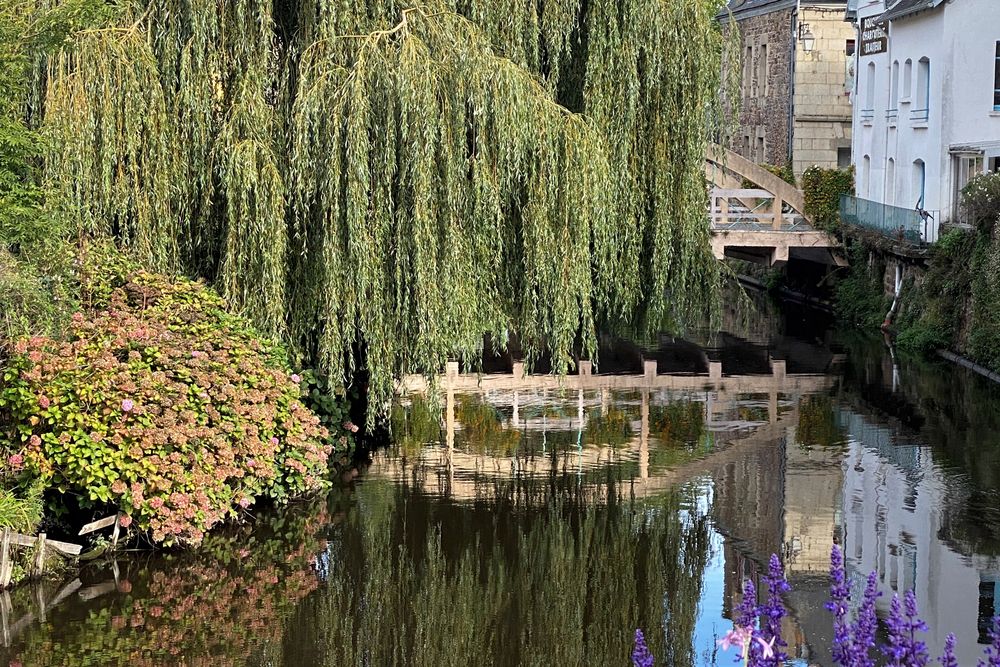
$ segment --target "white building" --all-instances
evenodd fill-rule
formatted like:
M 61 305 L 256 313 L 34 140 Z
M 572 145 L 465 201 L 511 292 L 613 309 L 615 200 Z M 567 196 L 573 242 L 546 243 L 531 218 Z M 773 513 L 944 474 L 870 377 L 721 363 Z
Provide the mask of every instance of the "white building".
M 848 16 L 855 21 L 858 33 L 855 90 L 853 96 L 853 152 L 857 198 L 910 210 L 920 207 L 934 214 L 936 222 L 957 221 L 959 193 L 973 174 L 1000 170 L 1000 0 L 851 0 Z

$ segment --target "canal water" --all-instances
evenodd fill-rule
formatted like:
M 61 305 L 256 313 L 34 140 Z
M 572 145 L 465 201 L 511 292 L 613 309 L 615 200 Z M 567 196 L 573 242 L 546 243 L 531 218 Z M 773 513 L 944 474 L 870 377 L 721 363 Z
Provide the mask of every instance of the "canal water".
M 1000 608 L 1000 396 L 996 387 L 954 366 L 894 356 L 883 342 L 833 330 L 815 314 L 765 308 L 752 318 L 727 317 L 724 331 L 635 343 L 609 337 L 602 342 L 599 371 L 563 379 L 514 376 L 503 360 L 493 360 L 481 382 L 462 376 L 443 381 L 436 394 L 427 394 L 416 380 L 392 413 L 394 442 L 323 497 L 262 515 L 255 523 L 212 534 L 198 553 L 136 553 L 85 567 L 76 579 L 20 589 L 1 600 L 4 661 L 11 665 L 628 665 L 634 630 L 643 628 L 660 665 L 732 664 L 733 656 L 716 650 L 747 577 L 757 579 L 772 552 L 782 556 L 792 588 L 784 633 L 793 665 L 830 665 L 831 616 L 824 608 L 830 547 L 842 544 L 854 583 L 877 570 L 883 618 L 892 593 L 914 588 L 931 633 L 925 638 L 934 657 L 939 654 L 947 631 L 958 635 L 960 665 L 973 665 L 983 649 L 988 621 Z

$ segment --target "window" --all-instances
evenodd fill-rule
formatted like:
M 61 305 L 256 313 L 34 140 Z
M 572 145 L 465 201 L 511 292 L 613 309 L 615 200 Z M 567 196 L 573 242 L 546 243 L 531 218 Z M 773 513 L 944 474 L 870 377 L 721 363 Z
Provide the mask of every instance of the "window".
M 759 163 L 765 163 L 766 149 L 765 138 L 761 135 L 758 135 L 757 138 L 755 161 Z
M 1000 112 L 1000 40 L 996 44 L 995 59 L 994 63 L 995 71 L 993 105 L 994 111 Z
M 752 83 L 753 46 L 747 46 L 745 50 L 745 55 L 743 63 L 743 74 L 742 78 L 743 88 L 743 97 L 745 98 L 751 96 Z
M 846 56 L 850 57 L 854 56 L 855 52 L 855 47 L 856 43 L 854 39 L 846 40 L 845 50 Z M 1000 47 L 1000 44 L 997 45 Z
M 759 97 L 765 97 L 769 94 L 768 75 L 769 71 L 768 64 L 768 49 L 766 44 L 761 44 L 757 57 L 757 91 Z
M 890 101 L 886 116 L 888 120 L 895 121 L 898 116 L 899 88 L 899 64 L 896 60 L 892 65 L 891 71 L 890 94 Z
M 870 190 L 870 157 L 866 154 L 863 158 L 861 179 L 861 190 L 864 198 L 869 198 Z
M 954 188 L 952 195 L 952 218 L 958 220 L 961 214 L 960 205 L 962 191 L 971 179 L 984 171 L 984 159 L 982 155 L 966 155 L 953 155 Z
M 895 205 L 895 162 L 893 158 L 889 158 L 887 165 L 886 178 L 886 188 L 884 200 L 887 205 Z
M 924 160 L 918 159 L 913 164 L 913 174 L 911 188 L 911 199 L 915 201 L 915 208 L 925 208 L 925 186 L 926 182 L 925 165 Z
M 873 62 L 868 64 L 866 71 L 866 93 L 863 108 L 861 111 L 861 120 L 865 122 L 871 122 L 874 116 L 876 88 L 876 67 Z
M 918 61 L 915 97 L 913 101 L 914 107 L 911 111 L 911 119 L 915 121 L 928 121 L 929 113 L 930 89 L 930 62 L 928 58 L 924 57 Z
M 851 147 L 837 147 L 837 165 L 839 169 L 844 169 L 850 167 L 851 163 Z
M 903 88 L 902 97 L 903 101 L 910 102 L 912 82 L 912 63 L 911 59 L 907 59 L 904 64 L 903 77 Z

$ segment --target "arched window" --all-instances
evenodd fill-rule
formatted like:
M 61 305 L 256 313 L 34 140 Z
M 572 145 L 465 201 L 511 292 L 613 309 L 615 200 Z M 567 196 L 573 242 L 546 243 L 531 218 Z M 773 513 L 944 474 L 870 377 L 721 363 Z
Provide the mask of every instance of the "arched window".
M 925 208 L 925 191 L 926 181 L 925 164 L 922 159 L 916 159 L 913 164 L 913 171 L 911 187 L 911 198 L 915 203 L 915 207 L 921 208 Z
M 867 90 L 865 104 L 867 109 L 875 109 L 876 73 L 876 67 L 873 62 L 868 64 L 867 71 Z
M 903 90 L 902 93 L 902 100 L 909 101 L 911 96 L 912 78 L 912 60 L 908 58 L 904 63 L 902 85 Z
M 899 65 L 898 60 L 892 63 L 891 74 L 891 81 L 890 94 L 889 113 L 894 112 L 898 110 L 899 94 Z
M 924 111 L 922 119 L 926 121 L 930 104 L 930 61 L 926 56 L 918 60 L 916 87 L 914 103 L 914 115 L 921 119 L 918 111 Z
M 861 183 L 861 191 L 863 198 L 869 198 L 870 192 L 870 156 L 865 155 L 862 162 Z
M 893 158 L 889 158 L 887 165 L 884 200 L 887 205 L 895 205 L 895 162 Z

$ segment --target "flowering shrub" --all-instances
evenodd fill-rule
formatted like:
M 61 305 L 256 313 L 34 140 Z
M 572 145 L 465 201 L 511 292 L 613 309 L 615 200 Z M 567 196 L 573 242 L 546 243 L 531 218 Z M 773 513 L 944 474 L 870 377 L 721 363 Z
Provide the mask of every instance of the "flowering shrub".
M 7 424 L 0 436 L 9 463 L 23 466 L 23 474 L 37 476 L 64 492 L 81 492 L 83 506 L 115 505 L 124 513 L 122 524 L 150 532 L 155 542 L 199 542 L 209 528 L 263 497 L 281 500 L 323 486 L 330 446 L 317 418 L 300 402 L 300 389 L 284 361 L 282 349 L 258 339 L 242 319 L 226 313 L 222 299 L 198 283 L 139 272 L 109 294 L 106 308 L 88 315 L 76 313 L 66 341 L 38 337 L 16 341 L 0 390 L 0 424 Z
M 969 180 L 968 184 L 962 189 L 962 207 L 970 222 L 984 231 L 989 232 L 1000 217 L 1000 173 L 989 173 L 978 175 Z

